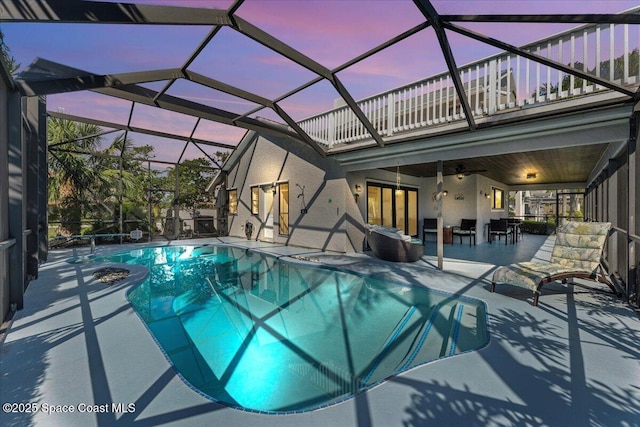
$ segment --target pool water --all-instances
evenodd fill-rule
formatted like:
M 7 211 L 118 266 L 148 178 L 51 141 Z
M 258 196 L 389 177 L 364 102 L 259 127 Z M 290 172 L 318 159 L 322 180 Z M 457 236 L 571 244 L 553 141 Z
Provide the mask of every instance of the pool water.
M 215 400 L 236 408 L 274 413 L 307 411 L 345 400 L 393 375 L 433 360 L 480 348 L 488 342 L 485 307 L 480 301 L 417 287 L 295 262 L 282 262 L 271 256 L 244 249 L 222 246 L 148 248 L 107 257 L 101 260 L 142 264 L 150 269 L 150 278 L 128 292 L 129 300 L 182 377 L 198 390 Z

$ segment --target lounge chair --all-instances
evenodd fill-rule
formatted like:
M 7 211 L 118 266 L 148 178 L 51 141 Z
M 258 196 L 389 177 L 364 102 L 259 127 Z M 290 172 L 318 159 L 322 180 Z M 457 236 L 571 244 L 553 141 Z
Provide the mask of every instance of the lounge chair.
M 422 243 L 424 244 L 426 240 L 426 235 L 429 234 L 437 234 L 438 230 L 437 229 L 437 218 L 424 218 L 423 221 L 423 234 Z
M 473 238 L 473 244 L 476 245 L 476 227 L 477 219 L 461 219 L 461 226 L 453 226 L 453 236 L 457 235 L 460 236 L 460 242 L 462 245 L 462 236 L 469 236 L 469 244 L 471 247 L 471 242 Z
M 611 223 L 567 222 L 557 228 L 555 243 L 549 263 L 537 262 L 524 262 L 498 268 L 493 275 L 490 291 L 494 292 L 497 283 L 508 284 L 519 287 L 533 290 L 533 305 L 537 306 L 540 293 L 543 286 L 548 283 L 560 280 L 565 284 L 569 278 L 577 278 L 595 280 L 606 284 L 616 296 L 621 295 L 607 278 L 601 262 L 605 244 L 610 229 Z M 599 290 L 577 283 L 573 284 L 593 290 Z
M 367 239 L 369 246 L 376 257 L 383 260 L 395 262 L 413 262 L 418 260 L 424 255 L 424 247 L 419 239 L 413 239 L 397 229 L 373 225 L 366 225 L 366 229 Z

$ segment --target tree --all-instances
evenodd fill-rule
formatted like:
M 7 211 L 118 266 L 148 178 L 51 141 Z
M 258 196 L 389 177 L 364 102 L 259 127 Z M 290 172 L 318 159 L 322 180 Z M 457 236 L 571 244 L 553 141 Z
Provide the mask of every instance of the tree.
M 638 70 L 640 58 L 640 53 L 637 47 L 627 55 L 628 69 L 632 75 Z M 625 55 L 621 55 L 613 60 L 613 65 L 614 69 L 613 76 L 613 80 L 621 80 L 624 76 L 624 67 Z M 538 90 L 540 96 L 546 96 L 550 94 L 558 93 L 558 84 L 552 84 L 548 87 L 548 83 L 543 83 Z M 610 76 L 611 62 L 607 60 L 600 62 L 599 66 L 600 70 L 600 77 L 609 80 Z M 562 92 L 570 90 L 571 85 L 571 80 L 572 76 L 565 74 L 560 84 Z M 596 76 L 595 67 L 590 70 L 585 67 L 584 63 L 577 61 L 572 67 L 579 70 L 587 70 L 586 73 Z M 573 88 L 582 88 L 584 80 L 582 78 L 573 76 Z M 536 97 L 536 91 L 530 96 Z
M 96 176 L 92 167 L 90 157 L 86 153 L 91 153 L 95 151 L 102 138 L 99 134 L 100 130 L 99 126 L 78 123 L 56 118 L 49 118 L 47 138 L 50 145 L 54 146 L 49 151 L 48 171 L 49 183 L 49 199 L 54 205 L 54 216 L 58 216 L 61 222 L 61 232 L 67 234 L 76 234 L 80 233 L 83 209 L 89 202 L 90 189 Z
M 53 205 L 51 212 L 61 223 L 61 232 L 68 234 L 79 234 L 81 230 L 81 221 L 88 219 L 93 220 L 93 230 L 107 230 L 111 232 L 120 232 L 119 221 L 130 217 L 141 219 L 145 217 L 149 181 L 147 172 L 144 167 L 144 160 L 153 157 L 153 148 L 147 145 L 139 147 L 134 146 L 132 140 L 120 133 L 107 148 L 100 151 L 99 147 L 103 140 L 100 127 L 50 117 L 48 124 L 49 158 L 49 195 Z
M 96 198 L 95 203 L 101 205 L 107 213 L 106 217 L 100 215 L 100 212 L 92 212 L 93 216 L 107 223 L 111 223 L 115 231 L 120 232 L 120 220 L 145 218 L 145 207 L 143 203 L 147 199 L 149 179 L 144 166 L 144 160 L 153 157 L 153 147 L 147 145 L 136 147 L 130 138 L 126 138 L 125 134 L 121 134 L 113 140 L 110 146 L 100 152 L 94 159 L 94 170 L 97 178 L 95 183 L 94 194 Z M 122 228 L 123 233 L 128 231 Z
M 0 54 L 3 60 L 7 66 L 9 73 L 13 75 L 20 67 L 20 64 L 16 62 L 15 58 L 11 55 L 9 47 L 6 44 L 3 32 L 0 29 Z
M 201 157 L 191 160 L 186 160 L 179 164 L 178 168 L 179 186 L 179 193 L 178 204 L 181 208 L 197 210 L 197 208 L 213 202 L 213 198 L 211 194 L 206 192 L 205 189 L 214 177 L 214 167 L 213 162 L 206 158 Z M 165 179 L 164 188 L 175 188 L 175 168 L 172 168 Z

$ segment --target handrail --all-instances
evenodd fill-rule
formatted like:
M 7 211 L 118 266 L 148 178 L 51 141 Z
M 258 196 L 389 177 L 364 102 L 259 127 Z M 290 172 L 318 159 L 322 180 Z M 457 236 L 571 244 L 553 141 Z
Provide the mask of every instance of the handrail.
M 616 232 L 624 234 L 626 236 L 628 231 L 624 229 L 616 226 L 613 226 L 610 228 Z M 635 242 L 636 243 L 640 243 L 640 236 L 633 234 L 628 234 L 629 239 Z
M 522 50 L 530 50 L 549 42 L 549 40 L 554 40 L 577 34 L 583 33 L 586 30 L 591 32 L 596 31 L 596 26 L 607 26 L 611 24 L 597 24 L 589 23 L 583 25 L 559 32 L 519 47 Z M 430 79 L 435 79 L 449 75 L 448 70 L 447 71 L 414 81 L 387 91 L 380 92 L 362 99 L 357 102 L 362 102 L 371 100 L 382 95 L 385 95 L 392 91 L 396 91 L 403 90 Z M 458 66 L 459 70 L 472 67 L 483 64 L 499 56 L 506 54 L 508 52 L 503 52 L 496 54 L 487 56 L 483 58 Z M 619 14 L 631 14 L 640 12 L 640 7 L 634 7 Z M 302 121 L 319 116 L 325 113 L 311 116 L 304 119 Z
M 464 88 L 466 100 L 474 117 L 487 117 L 503 112 L 543 105 L 549 102 L 611 91 L 607 86 L 577 76 L 564 69 L 557 69 L 529 58 L 528 54 L 536 55 L 553 63 L 563 64 L 602 83 L 609 82 L 626 94 L 640 83 L 640 69 L 630 58 L 640 47 L 629 38 L 630 24 L 606 24 L 592 23 L 571 29 L 520 47 L 522 55 L 505 51 L 458 67 L 457 72 Z M 391 137 L 397 133 L 465 120 L 465 112 L 448 70 L 360 100 L 356 103 L 381 137 Z M 330 149 L 334 145 L 370 139 L 371 134 L 349 106 L 341 105 L 330 110 L 299 120 L 298 124 L 311 138 Z M 615 52 L 615 45 L 623 48 L 622 56 Z M 595 60 L 595 65 L 590 69 L 583 63 L 590 64 Z M 615 65 L 622 58 L 620 66 Z M 634 12 L 640 8 L 624 12 Z M 601 98 L 591 98 L 594 102 Z
M 112 233 L 110 234 L 90 234 L 82 235 L 56 236 L 51 239 L 54 240 L 77 239 L 79 240 L 82 239 L 94 239 L 100 237 L 129 237 L 131 233 Z
M 10 239 L 0 242 L 0 251 L 4 251 L 7 250 L 16 244 L 16 239 Z

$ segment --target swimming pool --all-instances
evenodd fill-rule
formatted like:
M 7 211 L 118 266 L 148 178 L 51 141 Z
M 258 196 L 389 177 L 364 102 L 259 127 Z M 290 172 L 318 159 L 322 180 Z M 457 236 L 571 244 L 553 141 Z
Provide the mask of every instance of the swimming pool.
M 376 278 L 298 262 L 284 262 L 266 254 L 229 246 L 197 246 L 147 248 L 101 258 L 99 260 L 141 264 L 150 268 L 149 278 L 128 292 L 129 300 L 177 371 L 193 388 L 214 400 L 239 409 L 272 413 L 286 413 L 312 410 L 340 402 L 394 375 L 430 361 L 483 347 L 488 341 L 485 306 L 481 301 L 409 285 L 389 282 Z

